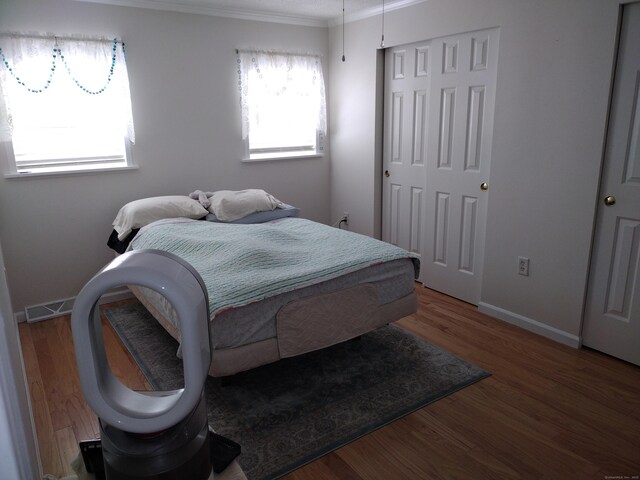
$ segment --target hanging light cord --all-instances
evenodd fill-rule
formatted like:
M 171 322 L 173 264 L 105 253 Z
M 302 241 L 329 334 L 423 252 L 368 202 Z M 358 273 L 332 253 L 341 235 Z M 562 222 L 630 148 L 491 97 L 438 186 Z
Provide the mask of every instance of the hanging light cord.
M 346 60 L 344 51 L 345 51 L 344 47 L 345 41 L 345 7 L 344 9 L 345 0 L 343 0 L 342 4 L 342 62 L 346 62 L 344 61 Z
M 385 4 L 384 0 L 382 0 L 382 21 L 381 40 L 380 47 L 383 48 L 384 48 L 384 24 L 385 8 Z

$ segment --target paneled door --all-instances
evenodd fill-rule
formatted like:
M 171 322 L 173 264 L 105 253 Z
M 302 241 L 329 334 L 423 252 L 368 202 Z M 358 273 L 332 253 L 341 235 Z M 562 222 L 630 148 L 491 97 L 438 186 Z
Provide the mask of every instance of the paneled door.
M 596 225 L 596 233 L 592 255 L 588 295 L 582 334 L 585 345 L 633 363 L 640 366 L 640 48 L 640 3 L 624 5 L 621 34 L 609 122 L 608 135 L 600 190 L 601 196 Z
M 429 41 L 390 49 L 385 52 L 385 105 L 383 169 L 383 195 L 382 236 L 383 240 L 406 249 L 419 255 L 423 254 L 425 246 L 425 208 L 427 124 L 429 105 L 429 84 L 430 78 Z M 424 269 L 422 269 L 420 281 L 424 281 Z
M 421 280 L 426 286 L 474 304 L 479 303 L 484 244 L 491 150 L 499 33 L 498 28 L 433 39 L 427 42 L 392 48 L 386 52 L 385 119 L 385 144 L 383 162 L 383 239 L 421 254 Z

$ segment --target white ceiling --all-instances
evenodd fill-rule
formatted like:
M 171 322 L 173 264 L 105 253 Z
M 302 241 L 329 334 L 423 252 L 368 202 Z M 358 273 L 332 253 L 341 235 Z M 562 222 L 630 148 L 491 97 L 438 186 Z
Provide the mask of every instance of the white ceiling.
M 81 1 L 183 12 L 228 17 L 317 26 L 335 25 L 341 23 L 342 17 L 343 0 L 77 0 Z M 382 10 L 383 0 L 344 0 L 345 20 L 348 22 L 380 14 Z M 387 12 L 427 0 L 384 0 L 384 10 Z

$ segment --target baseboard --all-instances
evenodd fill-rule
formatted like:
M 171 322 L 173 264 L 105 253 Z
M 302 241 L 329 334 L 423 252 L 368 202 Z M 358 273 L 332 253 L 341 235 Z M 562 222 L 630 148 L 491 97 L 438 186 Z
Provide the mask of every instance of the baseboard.
M 483 302 L 479 302 L 478 310 L 483 313 L 542 336 L 574 348 L 580 348 L 582 343 L 581 337 L 569 333 L 535 320 Z
M 14 312 L 14 319 L 16 323 L 22 323 L 26 322 L 26 315 L 24 311 L 20 311 L 18 312 Z
M 126 287 L 122 287 L 122 288 L 103 294 L 98 302 L 99 305 L 127 299 L 133 297 L 132 292 Z M 25 311 L 21 311 L 17 312 L 14 312 L 14 318 L 17 323 L 27 322 L 32 323 L 42 321 L 62 315 L 70 313 L 69 311 L 64 311 L 32 320 L 28 320 Z M 50 304 L 61 302 L 66 302 L 75 300 L 75 297 L 57 301 L 47 302 Z M 46 303 L 41 305 L 47 305 Z
M 126 287 L 122 287 L 121 289 L 110 292 L 102 295 L 98 303 L 100 305 L 114 302 L 131 298 L 135 295 Z

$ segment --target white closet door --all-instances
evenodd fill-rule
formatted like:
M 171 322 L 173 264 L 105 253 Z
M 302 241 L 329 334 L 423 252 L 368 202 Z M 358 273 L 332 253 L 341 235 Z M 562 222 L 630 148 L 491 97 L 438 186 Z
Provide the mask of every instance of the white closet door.
M 420 254 L 422 263 L 420 280 L 427 286 L 474 304 L 479 303 L 486 219 L 487 201 L 490 189 L 489 180 L 499 34 L 497 29 L 455 35 L 389 49 L 386 54 L 385 89 L 385 114 L 383 171 L 383 239 Z
M 430 57 L 429 41 L 388 49 L 385 54 L 385 106 L 383 172 L 383 214 L 382 239 L 422 256 L 425 248 L 425 225 L 427 125 L 429 107 Z
M 624 5 L 623 19 L 605 154 L 603 175 L 600 188 L 601 196 L 597 220 L 595 242 L 592 254 L 589 287 L 582 336 L 585 345 L 633 363 L 640 366 L 640 48 L 640 3 Z
M 432 42 L 433 58 L 432 95 L 433 107 L 430 112 L 427 181 L 427 253 L 424 265 L 427 286 L 474 304 L 479 303 L 480 295 L 488 194 L 490 190 L 489 178 L 498 51 L 498 29 L 492 29 L 440 38 Z

